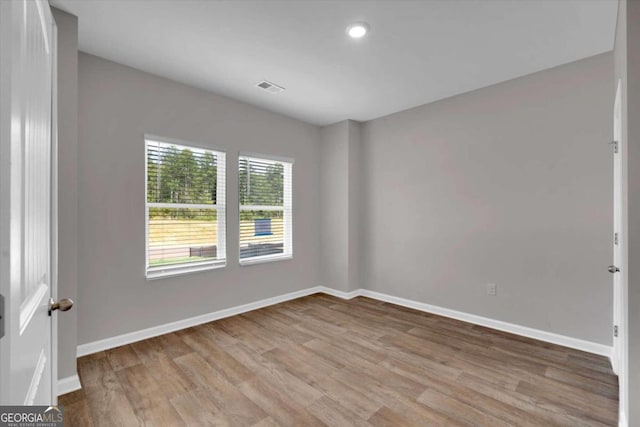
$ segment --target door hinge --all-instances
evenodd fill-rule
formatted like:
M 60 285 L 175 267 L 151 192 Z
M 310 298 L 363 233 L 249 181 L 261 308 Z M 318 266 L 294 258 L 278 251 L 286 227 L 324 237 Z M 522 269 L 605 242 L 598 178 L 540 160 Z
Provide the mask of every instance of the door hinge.
M 614 245 L 618 245 L 619 243 L 619 235 L 618 233 L 614 233 Z
M 614 141 L 616 140 L 612 141 L 611 140 L 610 144 L 613 145 L 614 149 L 614 153 L 618 153 L 619 149 L 619 146 L 618 141 Z
M 613 333 L 614 337 L 618 337 L 618 325 L 614 325 Z
M 5 318 L 5 300 L 3 295 L 0 295 L 0 338 L 4 337 L 5 331 Z

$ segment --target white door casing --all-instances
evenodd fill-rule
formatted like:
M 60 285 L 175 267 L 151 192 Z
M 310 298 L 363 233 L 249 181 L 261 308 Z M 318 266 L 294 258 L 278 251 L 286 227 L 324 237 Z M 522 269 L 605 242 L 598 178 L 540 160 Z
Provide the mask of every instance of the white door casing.
M 52 275 L 52 254 L 55 261 L 55 218 L 52 199 L 52 176 L 57 171 L 52 163 L 54 82 L 55 26 L 48 3 L 43 0 L 0 1 L 0 87 L 2 94 L 0 102 L 0 249 L 0 293 L 5 297 L 5 335 L 0 340 L 0 404 L 30 405 L 35 404 L 48 405 L 56 403 L 54 374 L 56 359 L 52 344 L 56 336 L 48 310 L 49 299 L 55 296 L 55 279 Z
M 615 145 L 614 156 L 614 224 L 613 266 L 618 267 L 620 271 L 613 274 L 613 323 L 618 335 L 613 337 L 613 348 L 611 360 L 614 371 L 619 376 L 619 400 L 620 420 L 624 419 L 622 414 L 626 412 L 628 403 L 627 390 L 628 356 L 627 297 L 628 293 L 627 289 L 628 277 L 627 267 L 628 263 L 627 252 L 627 228 L 625 211 L 626 201 L 626 189 L 625 184 L 626 164 L 625 160 L 627 149 L 623 134 L 622 99 L 622 81 L 618 80 L 616 86 L 616 91 L 614 105 L 614 129 L 613 140 Z
M 614 234 L 613 245 L 613 265 L 619 268 L 621 261 L 621 249 L 623 236 L 621 235 L 622 211 L 622 188 L 621 184 L 622 180 L 621 125 L 620 83 L 618 83 L 616 91 L 614 106 L 614 132 L 613 136 L 614 150 L 613 161 L 614 165 L 613 202 L 614 207 L 613 218 L 613 230 Z M 618 337 L 614 335 L 613 344 L 612 365 L 615 372 L 618 374 L 620 358 L 620 341 L 619 339 L 621 319 L 621 275 L 616 273 L 612 275 L 613 281 L 613 312 L 614 316 L 613 321 L 614 327 L 618 332 Z

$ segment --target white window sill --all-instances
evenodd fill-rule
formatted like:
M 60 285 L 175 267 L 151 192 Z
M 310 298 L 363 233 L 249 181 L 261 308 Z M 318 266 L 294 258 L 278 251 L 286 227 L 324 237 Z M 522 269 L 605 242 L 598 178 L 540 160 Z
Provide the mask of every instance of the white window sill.
M 240 266 L 248 266 L 252 265 L 257 264 L 267 263 L 280 261 L 293 259 L 293 255 L 266 255 L 268 256 L 263 256 L 241 259 L 239 262 Z
M 167 267 L 163 269 L 159 269 L 147 270 L 146 275 L 146 280 L 154 280 L 178 276 L 200 272 L 222 268 L 226 267 L 226 261 L 216 261 L 218 262 L 195 265 L 175 267 Z

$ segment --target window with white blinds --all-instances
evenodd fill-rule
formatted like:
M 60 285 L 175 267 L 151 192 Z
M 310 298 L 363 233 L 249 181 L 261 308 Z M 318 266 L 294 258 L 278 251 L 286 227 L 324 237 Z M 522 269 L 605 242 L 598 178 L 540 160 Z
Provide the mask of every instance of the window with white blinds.
M 292 245 L 292 161 L 288 161 L 241 155 L 239 159 L 239 195 L 240 227 L 240 264 L 246 264 L 288 258 L 292 257 L 293 250 Z
M 148 278 L 178 274 L 222 266 L 226 264 L 225 153 L 203 149 L 147 137 L 146 143 L 146 274 Z

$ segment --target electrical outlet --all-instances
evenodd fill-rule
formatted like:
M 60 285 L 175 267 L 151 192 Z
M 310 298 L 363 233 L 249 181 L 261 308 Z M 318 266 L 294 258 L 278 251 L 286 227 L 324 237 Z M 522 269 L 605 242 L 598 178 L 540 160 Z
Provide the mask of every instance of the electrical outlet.
M 496 296 L 497 294 L 497 285 L 494 283 L 489 283 L 487 286 L 487 294 L 491 296 Z

